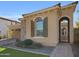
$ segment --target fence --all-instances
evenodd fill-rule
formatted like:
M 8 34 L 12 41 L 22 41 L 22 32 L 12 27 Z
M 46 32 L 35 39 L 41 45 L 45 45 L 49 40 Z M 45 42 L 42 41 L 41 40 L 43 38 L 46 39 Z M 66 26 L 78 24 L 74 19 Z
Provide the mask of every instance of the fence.
M 74 31 L 74 43 L 79 43 L 79 29 L 77 28 L 75 28 Z

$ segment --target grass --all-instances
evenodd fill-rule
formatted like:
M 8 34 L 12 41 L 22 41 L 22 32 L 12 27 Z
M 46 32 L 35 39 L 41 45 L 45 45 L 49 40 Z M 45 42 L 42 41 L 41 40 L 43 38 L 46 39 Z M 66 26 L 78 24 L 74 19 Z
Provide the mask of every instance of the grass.
M 8 48 L 2 47 L 0 45 L 0 57 L 49 57 L 47 55 L 35 54 L 36 53 L 26 52 L 20 51 Z

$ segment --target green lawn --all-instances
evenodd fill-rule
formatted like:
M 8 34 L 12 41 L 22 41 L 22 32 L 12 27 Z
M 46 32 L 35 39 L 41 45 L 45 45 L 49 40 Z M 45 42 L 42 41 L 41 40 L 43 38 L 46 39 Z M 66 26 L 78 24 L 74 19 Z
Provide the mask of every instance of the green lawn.
M 12 49 L 1 47 L 0 48 L 0 57 L 47 57 L 49 56 L 39 54 L 35 54 L 33 53 L 20 51 Z

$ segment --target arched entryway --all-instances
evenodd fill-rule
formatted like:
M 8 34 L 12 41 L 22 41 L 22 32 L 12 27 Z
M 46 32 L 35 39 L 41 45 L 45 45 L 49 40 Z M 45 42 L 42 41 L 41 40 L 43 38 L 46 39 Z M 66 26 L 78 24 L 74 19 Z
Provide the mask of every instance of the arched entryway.
M 69 43 L 70 41 L 70 32 L 69 31 L 70 29 L 69 22 L 70 24 L 69 19 L 68 17 L 62 17 L 59 21 L 59 42 L 64 42 Z

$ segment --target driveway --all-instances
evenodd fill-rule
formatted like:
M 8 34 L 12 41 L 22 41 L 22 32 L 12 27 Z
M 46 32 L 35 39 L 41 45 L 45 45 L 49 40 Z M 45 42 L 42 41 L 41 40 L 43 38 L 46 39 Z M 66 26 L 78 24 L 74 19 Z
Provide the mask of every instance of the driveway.
M 71 45 L 68 43 L 60 43 L 60 45 L 59 43 L 51 54 L 50 57 L 73 57 L 74 56 L 72 50 Z

